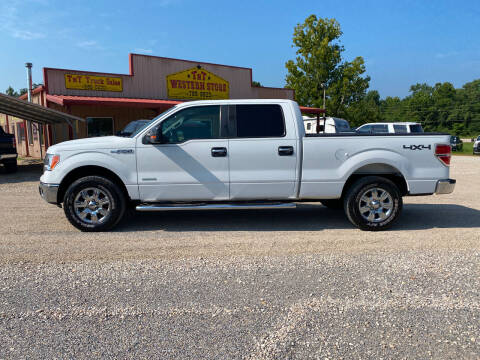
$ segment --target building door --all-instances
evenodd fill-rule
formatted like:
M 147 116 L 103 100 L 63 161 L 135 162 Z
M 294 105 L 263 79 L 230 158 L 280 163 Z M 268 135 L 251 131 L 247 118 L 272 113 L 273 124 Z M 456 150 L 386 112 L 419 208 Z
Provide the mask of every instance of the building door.
M 230 106 L 230 110 L 234 113 L 233 128 L 229 142 L 230 164 L 230 196 L 231 200 L 254 199 L 282 199 L 294 197 L 297 172 L 297 137 L 292 123 L 286 128 L 282 107 L 277 104 L 251 104 Z
M 25 126 L 23 121 L 15 123 L 17 128 L 16 131 L 17 151 L 20 155 L 25 156 L 27 155 L 26 148 Z
M 175 113 L 155 126 L 150 132 L 162 138 L 162 144 L 142 144 L 143 135 L 138 138 L 136 152 L 139 189 L 141 200 L 150 201 L 228 200 L 229 194 L 228 141 L 224 136 L 221 124 L 223 124 L 221 109 L 227 107 L 213 106 L 195 106 L 186 108 Z
M 113 135 L 114 131 L 113 124 L 113 118 L 109 117 L 87 117 L 87 137 L 109 136 Z

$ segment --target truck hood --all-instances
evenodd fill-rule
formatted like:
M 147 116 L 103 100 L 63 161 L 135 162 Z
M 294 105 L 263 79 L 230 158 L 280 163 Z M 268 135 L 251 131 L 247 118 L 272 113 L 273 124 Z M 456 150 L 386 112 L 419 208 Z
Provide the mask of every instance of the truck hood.
M 106 136 L 104 137 L 97 137 L 80 139 L 76 140 L 66 141 L 52 146 L 48 148 L 47 153 L 57 153 L 63 151 L 78 150 L 101 149 L 108 149 L 113 148 L 117 149 L 124 148 L 130 148 L 135 147 L 135 138 L 130 138 L 114 136 Z

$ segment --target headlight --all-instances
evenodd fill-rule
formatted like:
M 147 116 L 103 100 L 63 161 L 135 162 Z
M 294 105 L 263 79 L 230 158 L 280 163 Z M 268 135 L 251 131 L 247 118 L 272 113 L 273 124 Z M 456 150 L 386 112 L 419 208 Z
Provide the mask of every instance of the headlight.
M 44 169 L 45 171 L 49 171 L 53 170 L 60 161 L 60 157 L 59 155 L 51 154 L 46 154 L 45 158 L 44 159 Z

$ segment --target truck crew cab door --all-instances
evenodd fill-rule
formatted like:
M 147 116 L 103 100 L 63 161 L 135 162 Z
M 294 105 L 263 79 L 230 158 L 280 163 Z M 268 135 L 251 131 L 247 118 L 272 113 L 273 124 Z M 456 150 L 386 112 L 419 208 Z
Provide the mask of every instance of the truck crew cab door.
M 155 126 L 151 131 L 161 130 L 159 134 L 162 138 L 160 144 L 144 144 L 141 136 L 137 141 L 137 147 L 136 151 L 138 180 L 140 197 L 142 201 L 156 202 L 169 201 L 193 201 L 228 200 L 229 194 L 228 141 L 226 137 L 226 106 L 210 105 L 206 106 L 193 106 L 182 109 L 171 115 Z
M 230 175 L 230 200 L 273 199 L 286 199 L 295 197 L 297 171 L 297 158 L 298 154 L 296 129 L 293 122 L 286 122 L 285 114 L 291 117 L 289 108 L 278 104 L 238 104 L 229 106 L 229 128 L 230 132 L 229 147 Z

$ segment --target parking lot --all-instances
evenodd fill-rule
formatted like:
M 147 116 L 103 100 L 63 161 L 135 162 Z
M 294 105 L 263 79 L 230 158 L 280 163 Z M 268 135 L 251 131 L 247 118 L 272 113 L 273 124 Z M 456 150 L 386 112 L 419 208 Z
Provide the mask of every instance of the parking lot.
M 16 174 L 0 174 L 0 358 L 89 358 L 102 356 L 116 358 L 206 358 L 291 359 L 360 358 L 480 358 L 480 157 L 454 156 L 451 177 L 458 179 L 455 192 L 449 195 L 405 198 L 404 214 L 390 231 L 376 233 L 364 232 L 352 227 L 341 211 L 334 211 L 315 203 L 301 205 L 295 210 L 271 210 L 151 213 L 132 216 L 110 233 L 81 233 L 69 224 L 60 208 L 47 204 L 39 197 L 37 187 L 42 165 L 25 163 Z

